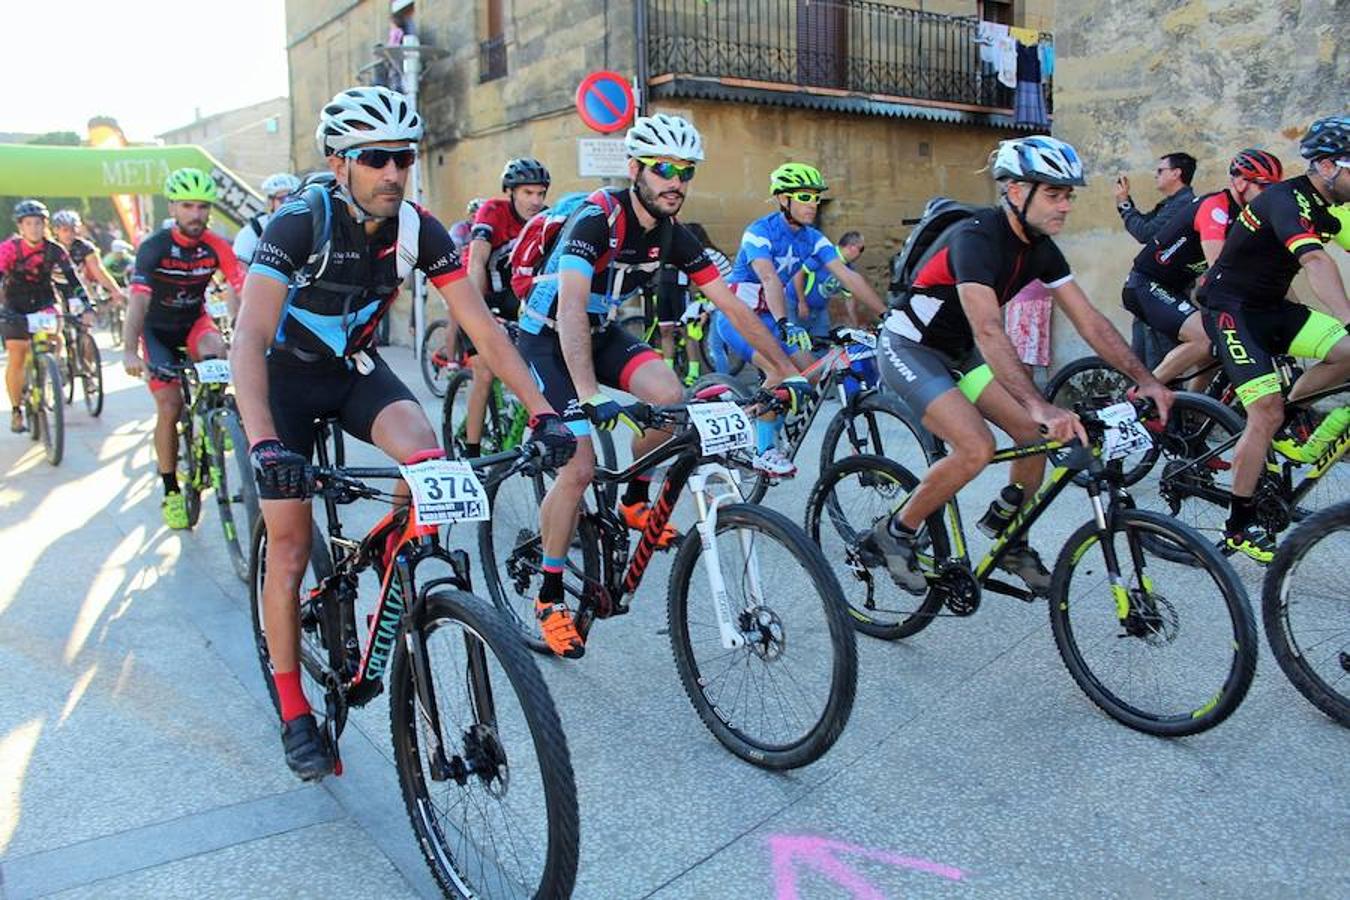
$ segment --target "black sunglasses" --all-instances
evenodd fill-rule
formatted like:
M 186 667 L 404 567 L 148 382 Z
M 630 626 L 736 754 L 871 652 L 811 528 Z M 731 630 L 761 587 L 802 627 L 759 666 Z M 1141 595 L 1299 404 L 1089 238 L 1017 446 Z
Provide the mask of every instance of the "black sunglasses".
M 414 148 L 366 148 L 346 151 L 343 155 L 347 160 L 355 160 L 359 165 L 375 169 L 384 169 L 391 159 L 399 170 L 405 170 L 412 166 L 416 160 L 417 153 Z

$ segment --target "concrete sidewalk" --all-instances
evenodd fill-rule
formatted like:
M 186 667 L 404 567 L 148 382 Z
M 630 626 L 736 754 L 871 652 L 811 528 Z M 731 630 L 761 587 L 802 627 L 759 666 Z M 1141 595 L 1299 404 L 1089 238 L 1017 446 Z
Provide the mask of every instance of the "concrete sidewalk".
M 1263 647 L 1257 681 L 1241 711 L 1211 733 L 1170 743 L 1136 734 L 1103 717 L 1078 691 L 1057 655 L 1043 608 L 991 597 L 971 620 L 945 620 L 905 643 L 859 639 L 860 678 L 854 716 L 838 745 L 820 763 L 783 776 L 760 771 L 733 758 L 704 729 L 680 689 L 664 627 L 668 554 L 653 563 L 632 615 L 597 626 L 582 662 L 539 661 L 563 719 L 577 775 L 583 837 L 577 897 L 615 898 L 980 896 L 1339 897 L 1350 895 L 1350 734 L 1323 719 L 1289 686 Z M 25 436 L 0 435 L 0 666 L 13 686 L 0 699 L 0 873 L 5 897 L 433 896 L 437 892 L 416 849 L 395 779 L 384 698 L 355 714 L 342 742 L 347 774 L 305 787 L 286 770 L 252 641 L 246 589 L 228 567 L 211 503 L 194 533 L 169 532 L 161 526 L 149 440 L 153 409 L 145 390 L 109 366 L 107 408 L 100 421 L 69 408 L 66 461 L 53 470 Z M 1076 497 L 1034 535 L 1048 559 L 1083 516 Z M 770 493 L 769 503 L 799 522 L 814 470 Z M 972 487 L 965 514 L 978 516 L 1004 475 L 992 471 Z M 385 355 L 429 405 L 411 355 L 393 348 Z M 351 507 L 353 528 L 379 512 Z M 1255 601 L 1259 571 L 1242 570 Z M 380 459 L 362 450 L 353 463 Z

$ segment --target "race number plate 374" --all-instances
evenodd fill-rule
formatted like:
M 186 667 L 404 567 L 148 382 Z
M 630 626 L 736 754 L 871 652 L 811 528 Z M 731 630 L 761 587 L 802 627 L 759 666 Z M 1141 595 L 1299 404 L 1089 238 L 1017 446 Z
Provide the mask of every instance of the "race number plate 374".
M 486 493 L 471 466 L 467 462 L 438 459 L 398 467 L 412 490 L 417 525 L 429 526 L 472 521 L 485 521 L 489 519 L 489 506 Z

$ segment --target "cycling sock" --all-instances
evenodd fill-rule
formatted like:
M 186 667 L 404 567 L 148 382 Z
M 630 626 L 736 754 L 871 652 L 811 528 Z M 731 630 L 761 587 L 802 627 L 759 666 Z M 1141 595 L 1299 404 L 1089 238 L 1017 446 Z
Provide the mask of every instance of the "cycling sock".
M 289 722 L 312 711 L 301 686 L 300 675 L 298 670 L 288 672 L 274 672 L 274 682 L 281 711 L 281 718 L 283 722 Z
M 899 514 L 895 514 L 889 520 L 887 524 L 887 531 L 892 537 L 899 538 L 906 538 L 913 539 L 916 535 L 917 531 L 906 526 L 901 522 Z
M 649 503 L 649 492 L 651 481 L 651 476 L 640 476 L 630 481 L 626 489 L 623 499 L 624 505 L 631 505 L 637 503 Z
M 162 481 L 165 494 L 175 494 L 180 492 L 176 471 L 161 474 Z
M 553 603 L 561 601 L 563 596 L 562 581 L 563 568 L 566 562 L 565 558 L 549 557 L 544 557 L 542 561 L 543 582 L 540 593 L 540 600 L 546 603 Z
M 479 458 L 481 455 L 481 443 L 466 443 L 464 446 L 464 450 L 463 457 L 467 459 Z
M 667 357 L 664 361 L 667 366 L 673 370 L 675 367 L 675 360 L 671 357 Z
M 1239 532 L 1244 530 L 1254 522 L 1255 516 L 1255 505 L 1252 497 L 1243 497 L 1233 494 L 1229 515 L 1225 529 L 1230 532 Z
M 775 440 L 777 432 L 777 420 L 758 419 L 756 424 L 757 436 L 757 452 L 762 454 L 775 445 Z

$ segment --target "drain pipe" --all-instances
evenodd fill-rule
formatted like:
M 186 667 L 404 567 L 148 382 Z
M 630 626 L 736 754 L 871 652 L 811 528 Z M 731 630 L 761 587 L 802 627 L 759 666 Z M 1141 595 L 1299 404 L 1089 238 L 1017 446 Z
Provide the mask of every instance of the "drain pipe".
M 648 19 L 647 0 L 638 0 L 634 3 L 636 40 L 636 73 L 634 81 L 634 94 L 636 102 L 636 115 L 641 116 L 647 115 L 647 86 L 649 75 L 648 50 Z

